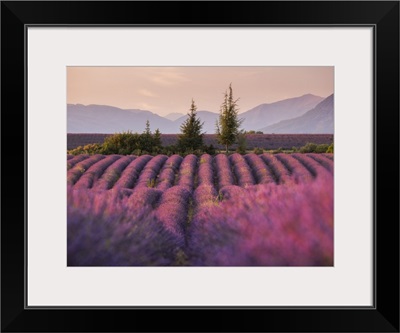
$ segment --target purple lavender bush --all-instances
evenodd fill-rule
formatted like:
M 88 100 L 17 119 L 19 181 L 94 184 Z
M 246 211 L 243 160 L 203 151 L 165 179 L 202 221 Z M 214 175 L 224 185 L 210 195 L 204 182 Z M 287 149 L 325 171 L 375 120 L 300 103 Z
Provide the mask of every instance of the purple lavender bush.
M 67 266 L 167 266 L 174 265 L 176 255 L 180 250 L 181 244 L 177 241 L 177 237 L 167 230 L 161 222 L 157 219 L 151 206 L 136 203 L 132 200 L 133 196 L 127 197 L 123 195 L 118 190 L 100 191 L 77 189 L 73 189 L 69 186 L 67 196 L 68 200 L 67 219 Z
M 165 163 L 158 177 L 157 181 L 156 188 L 162 191 L 164 191 L 169 188 L 173 186 L 174 186 L 175 182 L 176 175 L 179 169 L 179 167 L 183 159 L 180 155 L 174 155 L 170 156 Z
M 213 185 L 214 183 L 213 161 L 213 158 L 208 154 L 204 154 L 200 157 L 199 161 L 198 174 L 198 185 Z
M 114 186 L 118 188 L 133 188 L 141 172 L 147 163 L 151 160 L 152 156 L 148 155 L 141 155 L 135 159 L 125 168 L 120 177 L 117 181 Z
M 263 162 L 264 162 L 271 172 L 275 179 L 275 182 L 279 184 L 285 184 L 292 182 L 291 174 L 288 168 L 279 160 L 278 160 L 274 154 L 263 153 L 260 157 Z
M 118 155 L 110 155 L 89 167 L 83 174 L 75 184 L 74 187 L 77 188 L 91 188 L 96 181 L 100 178 L 104 171 L 113 163 L 121 157 Z
M 237 179 L 238 183 L 239 186 L 244 187 L 249 185 L 253 185 L 256 183 L 249 166 L 244 158 L 241 154 L 235 153 L 230 156 L 230 160 L 233 166 L 234 173 Z
M 74 185 L 79 179 L 86 171 L 88 169 L 94 164 L 105 158 L 105 156 L 104 155 L 96 154 L 98 155 L 93 155 L 88 158 L 85 159 L 76 164 L 71 168 L 67 171 L 67 185 Z
M 215 170 L 216 168 L 218 182 L 218 186 L 220 189 L 225 186 L 229 186 L 235 184 L 233 176 L 232 167 L 230 163 L 229 158 L 224 154 L 219 154 L 214 157 Z
M 185 186 L 174 186 L 164 192 L 160 199 L 158 208 L 156 210 L 155 215 L 162 224 L 164 228 L 176 236 L 178 242 L 182 247 L 185 243 L 185 236 L 188 217 L 188 211 L 191 198 L 191 193 Z
M 128 166 L 131 161 L 135 159 L 135 156 L 131 155 L 127 155 L 129 156 L 124 156 L 109 166 L 105 171 L 101 177 L 93 186 L 94 189 L 103 190 L 111 189 L 114 185 L 116 181 L 120 178 L 123 171 Z
M 249 166 L 252 171 L 257 184 L 263 184 L 274 183 L 275 181 L 273 175 L 267 166 L 259 156 L 253 153 L 251 153 L 244 156 L 244 157 Z
M 189 234 L 189 245 L 188 252 L 191 265 L 196 266 L 333 266 L 333 177 L 320 176 L 315 181 L 296 185 L 284 185 L 268 184 L 246 189 L 246 194 L 241 196 L 239 200 L 235 198 L 223 202 L 218 206 L 212 206 L 207 209 L 203 209 L 195 215 L 190 225 Z

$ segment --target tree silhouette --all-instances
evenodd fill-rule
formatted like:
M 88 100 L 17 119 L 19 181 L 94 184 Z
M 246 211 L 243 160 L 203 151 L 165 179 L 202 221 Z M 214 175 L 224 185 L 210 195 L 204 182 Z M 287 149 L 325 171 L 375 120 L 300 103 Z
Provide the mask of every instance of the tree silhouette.
M 203 145 L 203 133 L 201 133 L 202 128 L 204 123 L 201 123 L 200 119 L 196 115 L 197 108 L 193 99 L 192 100 L 191 106 L 188 113 L 188 117 L 180 127 L 181 133 L 178 138 L 178 148 L 182 151 L 186 151 L 188 150 L 192 152 L 197 149 L 201 149 Z
M 232 87 L 232 83 L 229 86 L 229 93 L 226 91 L 224 95 L 224 100 L 220 108 L 220 114 L 218 119 L 216 123 L 216 129 L 217 139 L 219 143 L 225 145 L 227 154 L 229 146 L 236 142 L 238 136 L 240 132 L 240 126 L 243 120 L 238 118 L 238 109 L 237 102 L 239 99 L 234 100 L 233 96 Z

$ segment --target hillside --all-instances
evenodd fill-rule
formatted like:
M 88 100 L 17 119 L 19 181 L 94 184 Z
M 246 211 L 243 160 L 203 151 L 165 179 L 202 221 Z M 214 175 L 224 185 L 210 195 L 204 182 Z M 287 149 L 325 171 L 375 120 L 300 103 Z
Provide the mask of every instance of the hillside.
M 305 133 L 312 134 L 334 134 L 334 95 L 332 94 L 325 99 L 314 108 L 303 115 L 294 119 L 284 120 L 270 126 L 265 127 L 260 130 L 266 133 L 274 133 L 297 134 Z

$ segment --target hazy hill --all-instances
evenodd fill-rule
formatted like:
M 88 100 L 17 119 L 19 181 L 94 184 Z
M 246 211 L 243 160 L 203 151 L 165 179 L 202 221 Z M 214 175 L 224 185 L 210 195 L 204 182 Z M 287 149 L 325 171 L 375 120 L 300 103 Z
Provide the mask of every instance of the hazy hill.
M 264 133 L 299 134 L 303 133 L 312 134 L 334 134 L 334 95 L 332 94 L 325 99 L 312 109 L 301 116 L 293 119 L 285 120 L 261 129 Z
M 184 114 L 175 112 L 176 113 L 170 113 L 167 115 L 163 117 L 172 121 L 174 121 L 184 116 Z
M 303 114 L 316 106 L 319 102 L 323 101 L 323 97 L 317 96 L 311 94 L 307 94 L 302 96 L 283 100 L 272 103 L 259 105 L 239 115 L 240 118 L 244 118 L 242 125 L 243 128 L 247 130 L 259 130 L 263 127 L 271 125 L 280 121 L 297 117 Z
M 100 105 L 67 104 L 67 133 L 112 133 L 132 130 L 130 131 L 140 133 L 144 131 L 147 119 L 150 122 L 152 132 L 158 127 L 163 133 L 175 133 L 176 125 L 171 121 L 149 111 L 134 109 L 126 110 L 110 106 Z
M 67 133 L 113 133 L 125 131 L 131 131 L 140 133 L 144 131 L 146 121 L 149 120 L 151 129 L 154 132 L 158 127 L 162 133 L 167 134 L 179 133 L 181 125 L 188 116 L 178 113 L 171 113 L 165 117 L 160 116 L 147 110 L 133 109 L 122 109 L 115 107 L 103 105 L 95 105 L 67 104 Z M 309 94 L 302 96 L 288 99 L 268 104 L 261 104 L 243 113 L 239 114 L 239 118 L 245 119 L 242 124 L 242 129 L 247 130 L 262 130 L 267 129 L 269 133 L 276 128 L 270 129 L 269 125 L 276 124 L 283 120 L 293 119 L 302 115 L 316 106 L 324 98 L 317 96 Z M 215 134 L 216 121 L 220 114 L 203 110 L 196 113 L 203 123 L 203 132 L 209 134 Z M 292 132 L 295 133 L 305 133 L 303 132 Z

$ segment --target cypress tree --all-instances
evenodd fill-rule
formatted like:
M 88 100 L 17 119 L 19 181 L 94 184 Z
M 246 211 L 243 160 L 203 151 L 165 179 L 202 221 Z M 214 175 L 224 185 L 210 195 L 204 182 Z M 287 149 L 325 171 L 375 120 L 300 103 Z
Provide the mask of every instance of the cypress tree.
M 236 142 L 240 131 L 240 126 L 243 120 L 238 118 L 238 110 L 237 102 L 239 99 L 234 100 L 233 95 L 232 89 L 232 85 L 230 83 L 229 88 L 229 93 L 226 91 L 224 95 L 224 100 L 220 108 L 220 114 L 216 124 L 216 129 L 217 139 L 219 143 L 225 145 L 227 154 L 229 146 Z
M 201 133 L 202 128 L 204 123 L 201 123 L 200 119 L 196 115 L 197 108 L 193 99 L 192 100 L 191 106 L 188 114 L 188 118 L 184 121 L 180 127 L 181 133 L 178 138 L 178 148 L 183 152 L 188 150 L 192 152 L 197 149 L 201 149 L 203 145 L 203 133 Z

